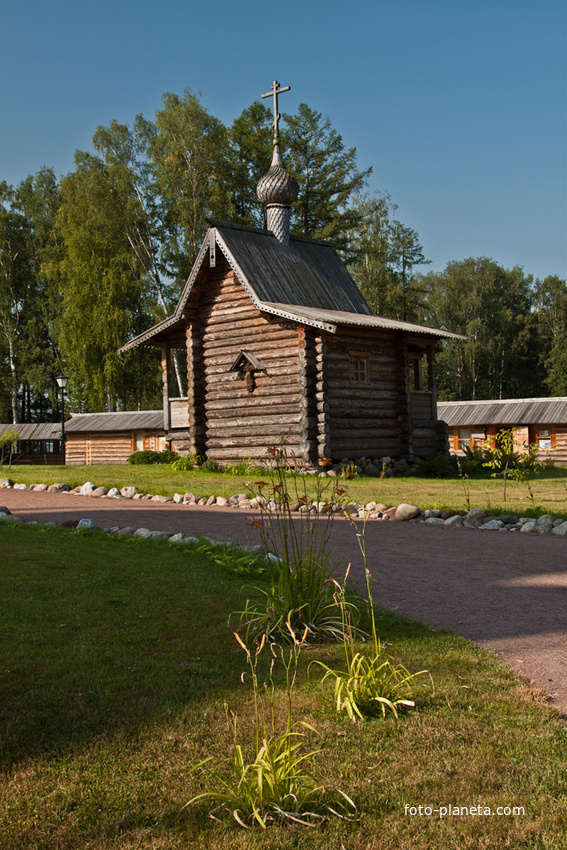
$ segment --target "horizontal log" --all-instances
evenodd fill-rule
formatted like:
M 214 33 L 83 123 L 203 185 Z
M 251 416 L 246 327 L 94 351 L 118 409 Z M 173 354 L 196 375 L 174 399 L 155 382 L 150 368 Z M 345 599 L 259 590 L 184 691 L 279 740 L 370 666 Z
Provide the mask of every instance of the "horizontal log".
M 294 347 L 289 347 L 276 343 L 260 350 L 256 349 L 250 349 L 265 367 L 278 365 L 278 360 L 282 363 L 293 360 L 297 365 L 297 351 Z M 250 348 L 243 339 L 244 344 L 240 347 L 231 347 L 227 350 L 220 347 L 215 348 L 215 350 L 207 351 L 205 359 L 205 363 L 207 367 L 216 366 L 225 366 L 230 367 L 243 348 Z
M 351 430 L 366 430 L 373 432 L 386 429 L 393 434 L 397 434 L 399 430 L 397 420 L 390 414 L 385 413 L 382 417 L 378 416 L 370 418 L 359 418 L 354 417 L 341 419 L 334 417 L 330 420 L 330 426 L 333 431 L 344 432 Z
M 248 437 L 244 434 L 232 437 L 224 434 L 218 436 L 210 434 L 207 437 L 207 445 L 208 449 L 229 449 L 233 447 L 254 448 L 258 449 L 263 447 L 266 451 L 268 446 L 279 443 L 282 435 L 281 431 L 276 429 L 261 435 Z M 299 443 L 299 434 L 290 434 L 291 439 L 295 438 Z
M 213 332 L 206 332 L 203 336 L 203 342 L 205 347 L 212 345 L 210 344 L 220 340 L 226 343 L 230 341 L 235 345 L 239 346 L 244 345 L 252 339 L 262 338 L 262 346 L 265 340 L 269 341 L 282 340 L 294 341 L 297 347 L 297 339 L 294 332 L 277 326 L 268 326 L 260 322 L 251 322 L 250 324 L 244 323 L 242 327 L 238 327 L 230 331 L 224 330 L 216 330 Z M 244 344 L 238 341 L 244 339 Z
M 254 414 L 245 412 L 239 415 L 235 415 L 234 411 L 227 411 L 222 415 L 208 421 L 208 427 L 212 434 L 217 428 L 224 427 L 249 427 L 270 425 L 274 424 L 284 432 L 291 426 L 298 425 L 300 421 L 300 414 L 287 411 L 281 412 L 282 411 L 273 410 L 270 415 L 258 413 Z
M 332 444 L 333 456 L 347 451 L 358 452 L 360 457 L 370 451 L 371 456 L 380 457 L 391 453 L 395 453 L 399 450 L 400 440 L 384 440 L 380 439 L 372 440 L 366 440 L 358 439 L 354 440 L 337 439 L 333 439 Z
M 260 403 L 264 404 L 266 398 L 284 400 L 293 394 L 293 398 L 299 398 L 297 391 L 297 382 L 291 383 L 287 386 L 279 384 L 275 386 L 271 386 L 268 384 L 261 385 L 258 381 L 253 393 L 248 392 L 244 383 L 239 381 L 237 387 L 231 387 L 214 391 L 208 390 L 205 394 L 205 402 L 207 405 L 211 402 L 219 400 L 224 400 L 224 406 L 229 408 L 233 406 L 233 399 L 248 399 L 256 404 Z
M 373 400 L 377 402 L 388 401 L 397 403 L 399 396 L 397 392 L 387 389 L 383 390 L 377 387 L 368 387 L 357 389 L 353 387 L 345 388 L 337 388 L 330 384 L 327 395 L 330 402 L 351 401 L 359 401 L 363 403 L 371 403 Z
M 264 462 L 269 462 L 270 458 L 267 452 L 262 446 L 255 449 L 240 448 L 222 449 L 211 449 L 206 452 L 208 457 L 221 461 L 227 461 L 243 459 L 257 459 Z M 298 444 L 289 444 L 287 447 L 289 451 L 298 454 L 300 453 Z
M 272 408 L 285 408 L 285 410 L 298 410 L 299 394 L 295 393 L 285 397 L 264 395 L 261 399 L 255 398 L 253 393 L 248 398 L 226 399 L 207 401 L 205 405 L 208 418 L 214 417 L 218 411 L 225 410 L 242 410 L 247 408 L 252 410 L 260 408 L 273 413 Z

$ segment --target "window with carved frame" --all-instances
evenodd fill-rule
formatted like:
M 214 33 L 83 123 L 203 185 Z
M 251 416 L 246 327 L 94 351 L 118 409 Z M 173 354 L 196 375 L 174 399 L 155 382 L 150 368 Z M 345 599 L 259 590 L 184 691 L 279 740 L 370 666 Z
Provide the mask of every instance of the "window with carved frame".
M 349 360 L 350 382 L 367 384 L 369 381 L 369 370 L 368 357 L 360 354 L 352 353 L 349 356 Z

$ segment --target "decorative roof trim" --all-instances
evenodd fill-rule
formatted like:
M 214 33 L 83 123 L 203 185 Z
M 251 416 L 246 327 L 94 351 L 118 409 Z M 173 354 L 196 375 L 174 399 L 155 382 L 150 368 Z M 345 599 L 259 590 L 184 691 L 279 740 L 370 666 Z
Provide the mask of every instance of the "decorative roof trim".
M 164 330 L 166 330 L 177 322 L 181 318 L 174 313 L 151 328 L 131 340 L 119 349 L 117 353 L 121 354 L 137 346 L 142 344 L 146 341 Z
M 259 302 L 259 309 L 263 312 L 300 323 L 307 326 L 313 327 L 336 334 L 337 326 L 334 324 L 306 316 L 294 311 L 292 307 L 288 307 L 284 305 L 266 302 Z
M 390 329 L 423 335 L 428 335 L 437 338 L 468 339 L 452 332 L 379 316 L 306 307 L 299 305 L 287 305 L 270 302 L 263 302 L 261 307 L 264 311 L 294 319 L 300 323 L 324 329 L 334 333 L 339 325 L 349 325 L 361 327 Z

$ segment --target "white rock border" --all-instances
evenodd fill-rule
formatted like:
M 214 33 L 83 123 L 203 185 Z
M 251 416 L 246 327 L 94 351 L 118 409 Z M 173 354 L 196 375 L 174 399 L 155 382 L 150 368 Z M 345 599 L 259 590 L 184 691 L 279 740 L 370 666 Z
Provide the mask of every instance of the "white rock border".
M 428 509 L 423 512 L 419 507 L 403 503 L 393 507 L 372 501 L 365 504 L 352 501 L 345 504 L 322 502 L 314 502 L 309 506 L 296 502 L 290 503 L 291 512 L 300 514 L 307 511 L 317 514 L 345 513 L 354 518 L 379 521 L 401 521 L 456 528 L 474 528 L 482 530 L 526 533 L 567 537 L 567 521 L 549 514 L 543 514 L 537 519 L 509 514 L 490 516 L 481 508 L 471 508 L 465 515 L 453 510 Z M 120 491 L 116 488 L 97 487 L 90 481 L 72 489 L 67 484 L 18 484 L 7 478 L 1 478 L 0 489 L 17 489 L 44 492 L 58 492 L 91 497 L 123 500 L 130 499 L 162 504 L 170 502 L 187 506 L 228 507 L 235 509 L 270 511 L 276 510 L 276 503 L 266 497 L 251 497 L 242 493 L 234 494 L 228 498 L 221 496 L 200 497 L 191 492 L 169 496 L 140 493 L 135 486 L 125 486 Z M 0 521 L 13 514 L 6 508 L 0 507 Z M 150 534 L 163 536 L 167 532 L 154 532 Z M 141 536 L 139 529 L 136 536 Z

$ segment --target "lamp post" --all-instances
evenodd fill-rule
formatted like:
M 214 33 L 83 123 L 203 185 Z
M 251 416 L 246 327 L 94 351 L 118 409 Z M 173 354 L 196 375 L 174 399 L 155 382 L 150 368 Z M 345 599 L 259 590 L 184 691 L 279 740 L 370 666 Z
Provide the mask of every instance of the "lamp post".
M 61 373 L 56 379 L 57 384 L 61 391 L 61 438 L 62 460 L 64 466 L 66 462 L 65 449 L 65 389 L 68 382 L 68 377 Z

